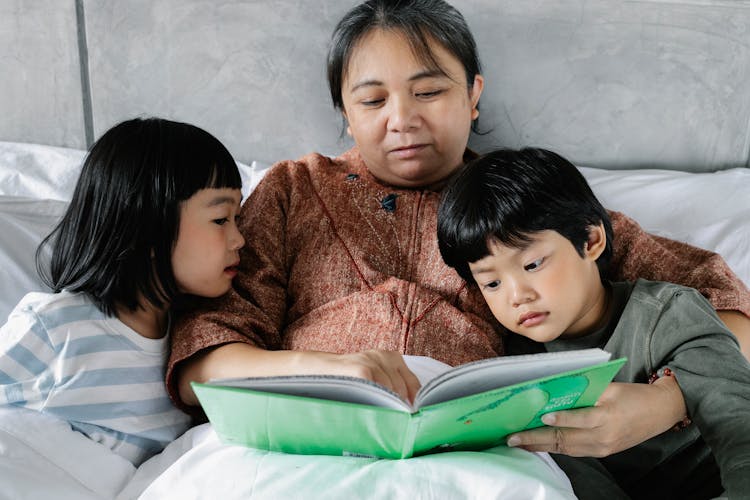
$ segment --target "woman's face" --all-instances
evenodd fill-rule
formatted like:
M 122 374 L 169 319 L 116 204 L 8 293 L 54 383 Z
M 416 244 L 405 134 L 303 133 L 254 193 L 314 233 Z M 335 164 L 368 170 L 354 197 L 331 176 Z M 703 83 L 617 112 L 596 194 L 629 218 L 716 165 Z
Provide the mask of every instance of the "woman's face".
M 353 50 L 343 84 L 342 93 L 345 117 L 348 123 L 347 131 L 353 138 L 370 172 L 383 182 L 402 187 L 426 187 L 440 183 L 462 165 L 472 122 L 478 115 L 477 105 L 483 86 L 483 78 L 477 74 L 469 91 L 462 63 L 439 44 L 431 40 L 430 47 L 438 65 L 445 71 L 445 75 L 431 70 L 423 63 L 416 59 L 407 40 L 399 33 L 375 29 L 364 37 Z

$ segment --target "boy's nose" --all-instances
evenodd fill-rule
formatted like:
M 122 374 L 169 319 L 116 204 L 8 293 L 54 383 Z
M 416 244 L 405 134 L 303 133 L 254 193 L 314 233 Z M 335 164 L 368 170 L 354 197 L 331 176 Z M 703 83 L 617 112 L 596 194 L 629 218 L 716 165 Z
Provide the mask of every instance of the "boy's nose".
M 535 296 L 533 289 L 523 283 L 516 281 L 509 284 L 506 281 L 506 285 L 511 287 L 511 300 L 513 307 L 517 307 L 521 305 L 533 301 Z

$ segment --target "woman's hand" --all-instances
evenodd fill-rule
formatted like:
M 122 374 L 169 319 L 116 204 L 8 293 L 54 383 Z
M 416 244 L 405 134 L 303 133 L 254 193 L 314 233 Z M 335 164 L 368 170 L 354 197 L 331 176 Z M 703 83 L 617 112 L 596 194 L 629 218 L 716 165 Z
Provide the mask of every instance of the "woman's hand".
M 308 353 L 312 356 L 318 356 L 314 361 L 311 357 L 310 362 L 318 364 L 316 368 L 309 367 L 317 373 L 344 375 L 366 379 L 377 383 L 390 389 L 395 392 L 405 400 L 412 403 L 417 392 L 420 387 L 420 382 L 406 365 L 402 355 L 396 352 L 377 350 L 369 350 L 350 354 Z
M 342 375 L 367 379 L 391 389 L 408 402 L 412 402 L 420 386 L 418 379 L 407 367 L 401 354 L 396 352 L 377 350 L 371 350 L 346 354 L 337 354 L 315 351 L 269 351 L 242 343 L 230 343 L 209 350 L 184 363 L 177 372 L 179 394 L 183 402 L 189 405 L 197 405 L 198 401 L 194 394 L 190 385 L 191 381 L 203 382 L 217 378 L 275 376 L 282 375 Z
M 593 407 L 549 413 L 542 417 L 543 422 L 549 426 L 513 434 L 508 439 L 508 445 L 519 447 L 532 451 L 543 451 L 575 456 L 604 457 L 628 449 L 670 429 L 686 415 L 684 398 L 674 377 L 662 377 L 653 384 L 611 383 Z

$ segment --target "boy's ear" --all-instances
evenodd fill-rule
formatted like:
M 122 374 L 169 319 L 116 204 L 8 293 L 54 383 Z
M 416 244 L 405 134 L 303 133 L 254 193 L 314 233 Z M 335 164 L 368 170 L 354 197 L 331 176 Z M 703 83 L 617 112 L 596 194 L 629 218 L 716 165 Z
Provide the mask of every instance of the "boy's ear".
M 603 253 L 606 247 L 606 233 L 602 222 L 597 225 L 595 226 L 589 226 L 588 231 L 588 239 L 584 248 L 584 255 L 594 261 Z

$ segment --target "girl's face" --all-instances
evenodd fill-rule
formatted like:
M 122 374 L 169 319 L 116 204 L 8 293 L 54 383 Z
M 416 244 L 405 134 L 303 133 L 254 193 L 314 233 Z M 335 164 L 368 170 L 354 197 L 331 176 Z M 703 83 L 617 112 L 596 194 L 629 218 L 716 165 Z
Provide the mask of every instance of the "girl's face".
M 239 262 L 239 250 L 244 244 L 244 239 L 237 227 L 237 220 L 240 207 L 241 191 L 237 189 L 225 188 L 218 189 L 209 188 L 200 190 L 181 204 L 178 236 L 172 254 L 172 268 L 178 286 L 181 292 L 204 297 L 217 297 L 224 294 L 231 288 L 232 278 L 236 275 Z
M 439 66 L 445 71 L 445 75 L 430 70 L 415 57 L 407 40 L 399 33 L 375 29 L 361 39 L 353 50 L 342 86 L 344 115 L 348 123 L 347 132 L 353 137 L 368 168 L 375 177 L 392 185 L 406 187 L 426 187 L 443 181 L 463 164 L 463 157 L 468 140 L 472 120 L 478 116 L 477 104 L 483 87 L 483 78 L 478 74 L 469 90 L 463 64 L 439 44 L 431 40 L 430 47 Z
M 509 330 L 538 342 L 548 342 L 559 337 L 573 337 L 590 333 L 601 325 L 602 320 L 606 315 L 606 292 L 601 283 L 596 261 L 606 245 L 604 229 L 602 225 L 592 228 L 582 258 L 570 241 L 555 231 L 544 231 L 532 235 L 531 243 L 525 248 L 519 249 L 490 241 L 491 254 L 469 265 L 470 270 L 494 316 Z

